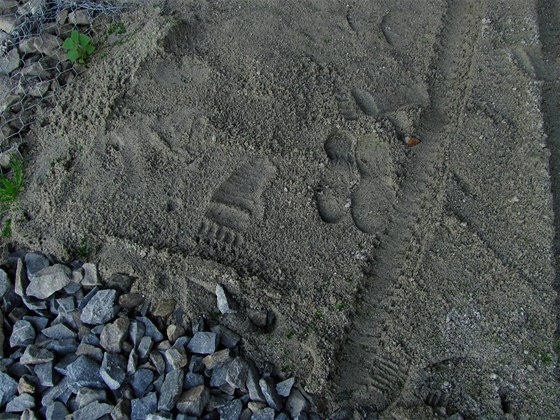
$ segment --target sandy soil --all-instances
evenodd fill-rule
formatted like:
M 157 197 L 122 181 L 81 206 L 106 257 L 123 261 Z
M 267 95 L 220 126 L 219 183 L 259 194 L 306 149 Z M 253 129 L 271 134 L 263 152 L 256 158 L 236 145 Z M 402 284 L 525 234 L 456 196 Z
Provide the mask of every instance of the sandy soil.
M 231 325 L 245 335 L 245 350 L 259 361 L 272 360 L 279 369 L 296 373 L 309 390 L 320 395 L 319 408 L 328 413 L 351 406 L 359 416 L 378 410 L 388 418 L 433 418 L 438 412 L 472 418 L 559 418 L 560 412 L 555 335 L 558 313 L 555 290 L 553 193 L 558 175 L 549 176 L 549 158 L 560 155 L 558 119 L 559 3 L 552 1 L 381 0 L 377 1 L 178 1 L 149 2 L 122 17 L 128 32 L 104 48 L 87 72 L 62 94 L 54 110 L 47 110 L 32 132 L 28 185 L 21 204 L 25 216 L 12 227 L 16 242 L 68 259 L 86 250 L 104 273 L 125 272 L 138 277 L 137 288 L 152 297 L 177 297 L 188 321 L 197 313 L 213 316 L 215 283 L 223 283 L 244 308 L 272 308 L 277 318 L 272 332 L 253 331 L 234 318 Z M 422 141 L 411 148 L 404 141 L 410 135 Z

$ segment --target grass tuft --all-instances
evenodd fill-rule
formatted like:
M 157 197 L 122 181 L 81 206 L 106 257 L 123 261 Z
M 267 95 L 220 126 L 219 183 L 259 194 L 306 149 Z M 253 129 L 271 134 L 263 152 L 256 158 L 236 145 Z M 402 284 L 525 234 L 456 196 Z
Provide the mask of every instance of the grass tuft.
M 2 211 L 6 211 L 16 200 L 19 194 L 23 189 L 24 178 L 23 169 L 23 162 L 19 160 L 12 160 L 10 163 L 11 171 L 9 175 L 0 174 L 0 204 L 2 207 Z

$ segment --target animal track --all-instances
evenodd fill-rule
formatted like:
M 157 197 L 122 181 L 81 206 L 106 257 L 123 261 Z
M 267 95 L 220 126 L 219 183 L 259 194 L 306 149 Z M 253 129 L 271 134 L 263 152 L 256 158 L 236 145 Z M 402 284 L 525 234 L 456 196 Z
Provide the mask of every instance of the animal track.
M 225 246 L 238 246 L 243 240 L 243 233 L 254 223 L 262 219 L 264 212 L 264 208 L 261 197 L 267 183 L 276 173 L 276 168 L 265 159 L 258 159 L 244 164 L 219 186 L 213 195 L 205 215 L 206 219 L 202 221 L 198 234 L 199 238 L 209 243 L 221 244 Z

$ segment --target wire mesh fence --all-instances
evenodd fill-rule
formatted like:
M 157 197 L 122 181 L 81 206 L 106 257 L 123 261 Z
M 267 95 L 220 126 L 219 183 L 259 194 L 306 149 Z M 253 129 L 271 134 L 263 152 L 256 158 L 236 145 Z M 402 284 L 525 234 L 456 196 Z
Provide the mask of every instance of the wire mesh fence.
M 0 5 L 0 150 L 17 148 L 32 124 L 37 106 L 52 98 L 60 87 L 64 86 L 74 77 L 84 70 L 87 57 L 93 50 L 85 44 L 93 45 L 101 32 L 106 30 L 120 31 L 120 27 L 110 26 L 122 8 L 118 5 L 107 1 L 85 0 L 1 0 Z M 4 163 L 0 158 L 0 167 Z M 73 38 L 77 41 L 66 41 Z

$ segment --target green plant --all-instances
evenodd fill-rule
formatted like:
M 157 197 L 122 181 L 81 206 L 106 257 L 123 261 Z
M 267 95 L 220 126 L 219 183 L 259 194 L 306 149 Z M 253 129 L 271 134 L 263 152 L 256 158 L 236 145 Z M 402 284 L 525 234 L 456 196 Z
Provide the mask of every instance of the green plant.
M 108 33 L 109 35 L 114 34 L 122 34 L 126 33 L 126 28 L 123 22 L 119 21 L 110 26 L 108 30 Z
M 342 311 L 346 309 L 348 309 L 348 305 L 344 303 L 340 302 L 335 305 L 337 306 L 335 306 L 338 311 Z
M 75 63 L 81 64 L 85 64 L 90 55 L 92 55 L 96 48 L 92 43 L 92 39 L 87 35 L 79 33 L 77 30 L 73 30 L 70 37 L 65 40 L 62 46 L 63 49 L 67 50 L 67 56 L 70 62 Z
M 87 238 L 82 238 L 78 247 L 76 250 L 76 254 L 79 258 L 80 259 L 84 261 L 89 260 L 91 256 L 94 252 L 94 248 L 90 245 L 86 239 Z
M 10 162 L 11 176 L 0 174 L 0 200 L 1 210 L 4 212 L 8 210 L 15 201 L 23 188 L 24 177 L 23 174 L 23 162 L 19 160 L 13 160 Z
M 5 219 L 2 224 L 2 237 L 6 238 L 10 238 L 12 233 L 11 226 L 11 219 L 7 218 L 9 219 Z

